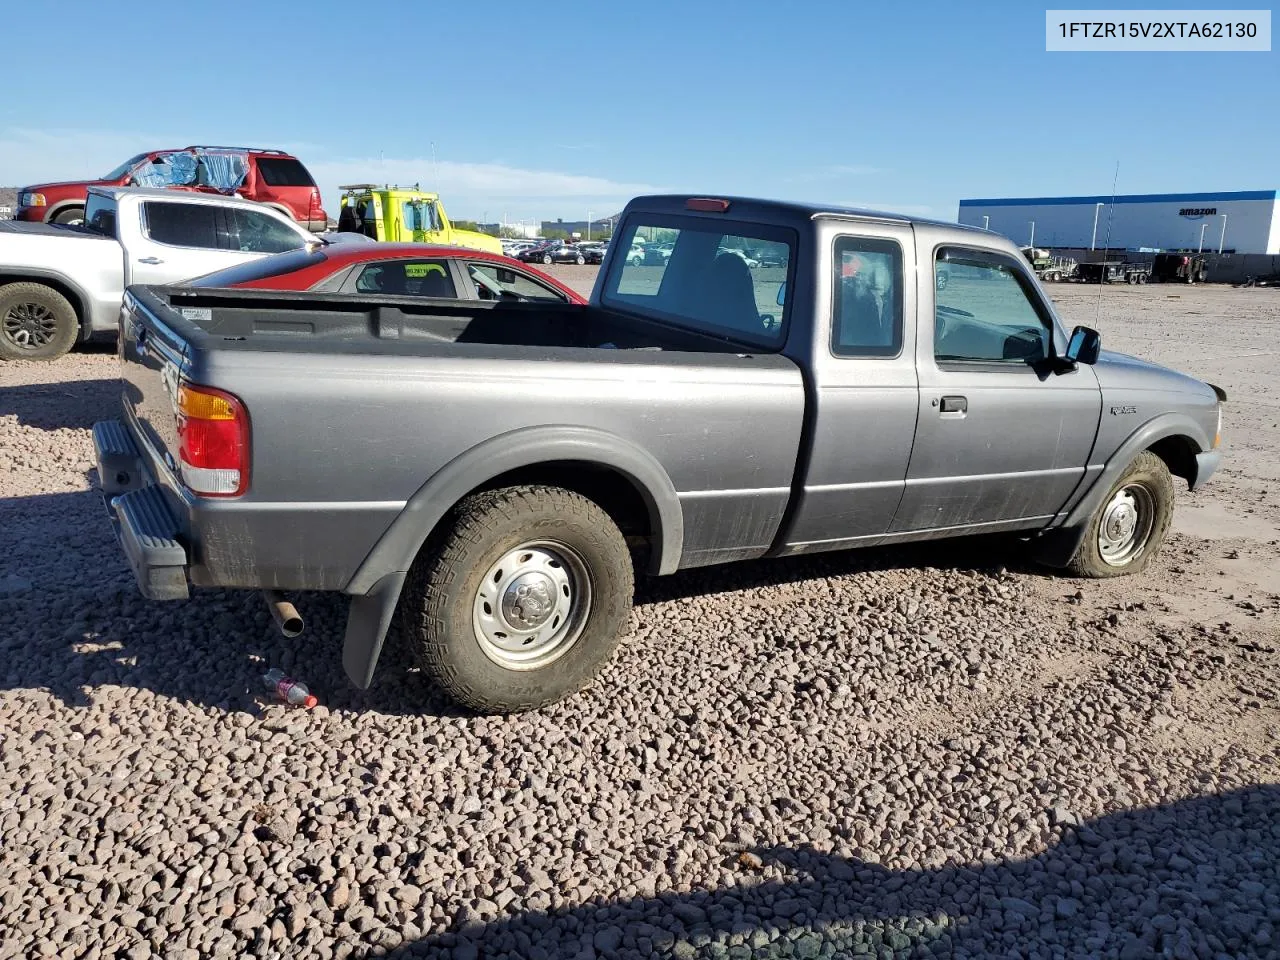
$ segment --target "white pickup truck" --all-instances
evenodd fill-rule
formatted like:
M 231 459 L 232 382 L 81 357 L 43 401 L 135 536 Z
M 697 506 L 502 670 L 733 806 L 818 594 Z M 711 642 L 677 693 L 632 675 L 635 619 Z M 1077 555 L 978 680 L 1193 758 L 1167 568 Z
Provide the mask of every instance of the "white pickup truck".
M 83 226 L 0 221 L 0 359 L 52 360 L 95 333 L 116 332 L 124 288 L 131 284 L 171 284 L 274 253 L 330 242 L 300 227 L 288 217 L 258 203 L 231 197 L 184 193 L 158 189 L 93 187 L 89 189 Z

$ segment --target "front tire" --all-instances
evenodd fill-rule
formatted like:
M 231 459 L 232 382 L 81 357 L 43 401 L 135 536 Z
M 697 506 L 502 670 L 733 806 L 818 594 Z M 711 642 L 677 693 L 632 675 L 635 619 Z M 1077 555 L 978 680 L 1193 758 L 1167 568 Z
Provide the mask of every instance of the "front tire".
M 452 527 L 411 569 L 399 609 L 401 625 L 424 671 L 455 701 L 480 713 L 512 713 L 536 709 L 571 695 L 592 679 L 613 653 L 632 606 L 633 569 L 626 541 L 608 514 L 594 502 L 568 490 L 546 486 L 517 486 L 475 494 L 455 508 Z
M 1144 451 L 1133 460 L 1113 485 L 1090 518 L 1083 539 L 1066 568 L 1075 575 L 1092 578 L 1103 578 L 1138 573 L 1147 567 L 1167 536 L 1174 510 L 1174 489 L 1171 475 L 1164 461 L 1151 451 Z
M 15 360 L 54 360 L 70 350 L 79 335 L 79 322 L 72 304 L 57 290 L 39 283 L 19 282 L 0 286 L 0 359 Z
M 50 222 L 56 224 L 70 225 L 81 224 L 84 222 L 84 207 L 75 206 L 62 209 L 54 216 Z
M 576 262 L 578 265 L 582 265 L 586 262 L 584 257 L 580 253 L 576 258 Z
M 545 265 L 550 265 L 553 261 L 552 257 L 548 254 L 543 256 L 542 261 Z

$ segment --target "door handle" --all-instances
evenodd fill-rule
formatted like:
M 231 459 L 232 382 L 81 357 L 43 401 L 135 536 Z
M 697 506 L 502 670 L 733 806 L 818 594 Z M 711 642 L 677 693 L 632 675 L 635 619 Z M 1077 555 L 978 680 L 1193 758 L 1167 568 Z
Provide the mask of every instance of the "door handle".
M 138 263 L 150 265 L 156 265 L 164 263 L 162 259 L 152 256 L 148 257 L 137 259 Z
M 945 396 L 941 398 L 940 412 L 944 414 L 949 413 L 965 413 L 967 410 L 967 398 L 962 396 Z

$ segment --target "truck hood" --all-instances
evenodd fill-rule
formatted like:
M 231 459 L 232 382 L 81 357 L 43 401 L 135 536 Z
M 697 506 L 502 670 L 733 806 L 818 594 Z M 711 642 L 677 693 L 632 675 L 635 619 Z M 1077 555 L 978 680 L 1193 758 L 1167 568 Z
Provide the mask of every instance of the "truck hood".
M 484 233 L 452 228 L 450 235 L 450 241 L 453 245 L 471 248 L 498 254 L 503 254 L 500 239 Z
M 17 191 L 20 194 L 26 192 L 39 192 L 54 191 L 71 188 L 75 189 L 96 186 L 113 186 L 118 185 L 113 181 L 108 181 L 96 179 L 84 179 L 86 180 L 51 182 L 40 183 L 19 187 Z
M 1136 389 L 1180 393 L 1216 400 L 1219 390 L 1207 383 L 1190 376 L 1130 355 L 1107 350 L 1102 350 L 1094 367 L 1094 371 L 1104 392 L 1109 389 Z

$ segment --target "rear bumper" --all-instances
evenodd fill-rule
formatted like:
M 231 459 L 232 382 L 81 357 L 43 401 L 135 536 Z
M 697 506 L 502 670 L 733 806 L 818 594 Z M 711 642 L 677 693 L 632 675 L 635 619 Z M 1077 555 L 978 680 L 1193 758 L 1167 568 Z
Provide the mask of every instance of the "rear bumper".
M 324 233 L 328 228 L 328 222 L 327 218 L 318 218 L 320 219 L 303 220 L 299 221 L 299 225 L 311 232 L 318 233 Z
M 1210 479 L 1217 470 L 1221 462 L 1221 450 L 1211 450 L 1196 455 L 1196 467 L 1195 474 L 1189 485 L 1190 490 L 1197 489 Z
M 189 597 L 186 549 L 179 540 L 179 528 L 158 486 L 152 483 L 141 455 L 121 422 L 112 420 L 96 423 L 92 431 L 99 476 L 109 520 L 143 596 L 152 600 L 183 600 Z

